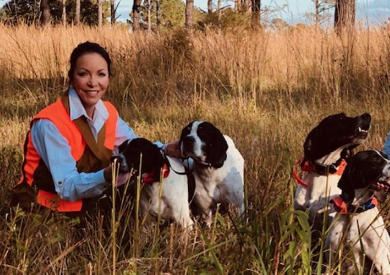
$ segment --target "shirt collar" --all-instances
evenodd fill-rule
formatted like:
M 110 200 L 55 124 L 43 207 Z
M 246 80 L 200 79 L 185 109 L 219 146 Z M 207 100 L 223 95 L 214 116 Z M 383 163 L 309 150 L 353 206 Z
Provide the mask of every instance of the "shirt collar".
M 99 117 L 103 119 L 105 121 L 108 117 L 108 112 L 102 100 L 99 100 L 95 107 L 94 118 L 89 118 L 83 105 L 77 93 L 72 86 L 71 88 L 70 86 L 68 95 L 69 97 L 70 119 L 74 120 L 84 115 L 87 119 L 95 121 Z

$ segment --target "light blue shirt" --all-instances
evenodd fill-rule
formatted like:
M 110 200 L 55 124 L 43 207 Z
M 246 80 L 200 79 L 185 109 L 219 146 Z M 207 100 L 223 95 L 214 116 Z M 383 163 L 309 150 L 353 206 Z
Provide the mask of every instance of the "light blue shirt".
M 60 133 L 56 126 L 50 120 L 44 119 L 40 119 L 33 123 L 31 130 L 32 142 L 37 152 L 48 168 L 52 175 L 56 191 L 61 199 L 71 201 L 75 201 L 82 198 L 90 198 L 98 196 L 109 186 L 104 177 L 104 169 L 96 172 L 88 173 L 79 173 L 76 167 L 76 163 L 71 154 L 71 149 L 67 141 Z M 69 93 L 70 117 L 72 121 L 84 115 L 87 119 L 89 125 L 96 140 L 97 134 L 103 126 L 108 116 L 108 112 L 105 106 L 101 100 L 97 103 L 93 118 L 89 118 L 75 90 L 70 87 Z M 119 145 L 128 139 L 138 138 L 130 127 L 119 117 L 117 123 L 117 127 L 113 153 L 117 152 Z M 158 147 L 163 143 L 157 142 Z
M 384 144 L 382 152 L 388 156 L 389 158 L 390 156 L 390 132 L 389 132 L 386 140 Z

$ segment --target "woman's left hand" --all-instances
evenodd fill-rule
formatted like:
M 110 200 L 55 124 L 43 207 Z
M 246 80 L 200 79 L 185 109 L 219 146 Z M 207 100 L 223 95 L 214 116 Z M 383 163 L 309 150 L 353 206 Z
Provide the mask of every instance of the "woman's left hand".
M 175 158 L 182 158 L 182 156 L 180 148 L 180 140 L 175 140 L 175 141 L 168 143 L 164 146 L 164 153 L 169 156 Z

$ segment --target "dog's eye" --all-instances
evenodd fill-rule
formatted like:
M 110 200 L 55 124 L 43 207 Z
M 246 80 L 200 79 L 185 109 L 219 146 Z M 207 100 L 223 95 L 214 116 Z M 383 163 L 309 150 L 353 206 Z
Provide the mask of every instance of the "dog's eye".
M 198 127 L 197 133 L 199 134 L 197 135 L 205 133 L 205 129 L 202 127 Z

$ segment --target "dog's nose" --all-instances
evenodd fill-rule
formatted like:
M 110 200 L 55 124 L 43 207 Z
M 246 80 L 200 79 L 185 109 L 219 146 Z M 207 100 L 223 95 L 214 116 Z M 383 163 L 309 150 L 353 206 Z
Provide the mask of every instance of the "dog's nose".
M 371 115 L 367 113 L 365 113 L 361 115 L 362 119 L 371 119 Z

